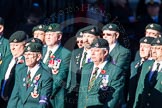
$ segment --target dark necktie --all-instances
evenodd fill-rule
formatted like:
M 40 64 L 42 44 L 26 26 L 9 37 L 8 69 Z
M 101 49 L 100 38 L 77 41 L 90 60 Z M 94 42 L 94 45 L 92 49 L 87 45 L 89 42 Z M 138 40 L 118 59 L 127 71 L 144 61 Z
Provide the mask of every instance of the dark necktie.
M 52 53 L 51 49 L 49 52 L 48 50 L 48 57 L 45 63 L 46 64 L 48 65 L 48 63 L 50 59 L 50 57 Z
M 82 62 L 82 68 L 86 62 L 86 60 L 87 52 L 84 52 L 84 56 Z
M 160 64 L 161 63 L 157 63 L 157 67 L 155 71 L 154 70 L 153 74 L 150 79 L 150 86 L 154 86 L 156 84 L 156 80 L 159 68 Z
M 90 90 L 94 84 L 95 80 L 96 80 L 97 72 L 99 68 L 97 66 L 92 74 L 92 77 L 89 83 L 89 85 L 88 89 Z
M 26 79 L 26 88 L 28 89 L 31 83 L 31 74 L 30 76 L 31 72 L 29 71 L 28 71 Z

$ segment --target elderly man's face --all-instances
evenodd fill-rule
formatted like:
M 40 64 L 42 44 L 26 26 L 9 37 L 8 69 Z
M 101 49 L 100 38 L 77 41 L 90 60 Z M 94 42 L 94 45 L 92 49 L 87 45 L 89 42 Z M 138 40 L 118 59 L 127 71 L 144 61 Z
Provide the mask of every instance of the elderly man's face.
M 105 60 L 105 56 L 106 58 L 108 54 L 108 50 L 107 49 L 97 48 L 91 48 L 91 58 L 93 62 L 99 64 L 97 63 L 101 63 Z
M 119 33 L 115 31 L 105 30 L 103 32 L 103 39 L 107 40 L 109 44 L 110 45 L 114 44 L 117 40 L 119 36 Z
M 44 31 L 37 30 L 35 31 L 34 32 L 33 36 L 34 34 L 34 38 L 38 38 L 39 39 L 44 43 L 45 33 Z
M 146 37 L 150 37 L 157 38 L 158 37 L 160 33 L 158 31 L 150 29 L 146 29 L 145 35 Z
M 92 43 L 92 42 L 98 37 L 92 34 L 86 33 L 84 33 L 83 36 L 83 43 L 85 48 L 89 48 Z
M 25 43 L 26 42 L 13 43 L 12 41 L 10 44 L 10 48 L 11 52 L 14 57 L 18 57 L 22 55 L 24 51 Z
M 151 45 L 149 44 L 144 43 L 140 43 L 140 57 L 143 58 L 148 59 L 148 58 L 150 55 L 151 49 Z
M 54 32 L 46 32 L 45 35 L 45 41 L 47 46 L 53 46 L 57 44 L 58 44 L 58 43 L 61 39 L 62 38 L 62 34 Z
M 33 67 L 36 65 L 41 58 L 41 54 L 40 53 L 32 52 L 26 52 L 24 53 L 25 61 L 27 66 L 32 68 Z

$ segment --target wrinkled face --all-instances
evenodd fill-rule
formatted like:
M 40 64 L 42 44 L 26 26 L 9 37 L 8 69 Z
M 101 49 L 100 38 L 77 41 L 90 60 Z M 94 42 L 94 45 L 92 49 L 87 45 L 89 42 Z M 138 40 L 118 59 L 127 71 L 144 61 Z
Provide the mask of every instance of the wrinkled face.
M 37 30 L 35 31 L 34 32 L 33 36 L 34 34 L 34 38 L 38 38 L 39 39 L 44 43 L 45 33 L 44 31 Z
M 150 55 L 151 49 L 151 45 L 149 44 L 144 43 L 140 43 L 140 57 L 143 58 L 148 59 L 148 58 Z
M 108 50 L 100 48 L 91 48 L 91 57 L 92 61 L 96 64 L 102 63 L 104 61 L 108 54 Z
M 86 33 L 84 33 L 83 36 L 83 43 L 85 48 L 89 48 L 92 43 L 92 42 L 98 37 L 92 34 Z
M 145 35 L 146 37 L 150 37 L 157 38 L 158 37 L 160 33 L 158 31 L 150 29 L 146 29 Z
M 115 31 L 105 30 L 103 32 L 103 39 L 107 40 L 109 44 L 110 45 L 114 44 L 117 40 L 119 36 L 119 33 Z
M 160 10 L 160 6 L 147 6 L 147 11 L 150 16 L 154 16 L 158 15 Z
M 78 48 L 82 48 L 83 46 L 83 38 L 81 37 L 77 37 L 76 41 Z
M 41 58 L 41 54 L 40 53 L 32 52 L 25 52 L 24 54 L 26 65 L 31 68 L 35 66 Z
M 152 47 L 156 54 L 156 59 L 154 60 L 162 60 L 162 45 L 157 45 L 159 46 L 152 46 Z
M 25 46 L 25 42 L 13 43 L 11 41 L 10 46 L 10 48 L 11 52 L 14 57 L 18 57 L 22 55 L 24 51 Z
M 62 35 L 62 34 L 54 32 L 46 32 L 45 35 L 45 42 L 47 46 L 53 46 L 57 44 L 61 41 Z

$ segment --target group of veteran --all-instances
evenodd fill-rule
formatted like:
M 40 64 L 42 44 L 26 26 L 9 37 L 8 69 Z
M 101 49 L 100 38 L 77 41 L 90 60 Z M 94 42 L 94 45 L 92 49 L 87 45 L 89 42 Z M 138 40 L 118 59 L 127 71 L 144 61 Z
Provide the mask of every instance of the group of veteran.
M 17 31 L 12 34 L 8 40 L 3 37 L 4 20 L 0 18 L 0 40 L 0 107 L 4 108 L 75 108 L 138 108 L 153 107 L 158 108 L 162 107 L 160 99 L 162 97 L 161 90 L 162 51 L 162 42 L 161 33 L 162 29 L 160 25 L 152 23 L 146 26 L 146 34 L 140 41 L 140 46 L 139 50 L 136 54 L 135 60 L 131 63 L 131 51 L 120 44 L 118 40 L 121 33 L 120 27 L 114 23 L 108 23 L 101 28 L 96 25 L 90 25 L 80 29 L 76 34 L 76 43 L 79 47 L 73 50 L 72 52 L 64 47 L 61 42 L 63 35 L 61 24 L 53 23 L 46 25 L 41 24 L 33 27 L 33 37 L 31 38 L 23 31 Z

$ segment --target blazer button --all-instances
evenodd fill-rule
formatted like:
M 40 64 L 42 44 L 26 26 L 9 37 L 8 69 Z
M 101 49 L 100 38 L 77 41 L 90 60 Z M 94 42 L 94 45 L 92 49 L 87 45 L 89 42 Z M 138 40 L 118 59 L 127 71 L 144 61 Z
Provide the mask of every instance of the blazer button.
M 150 104 L 148 103 L 145 105 L 150 106 Z
M 151 93 L 148 93 L 148 96 L 151 96 Z

